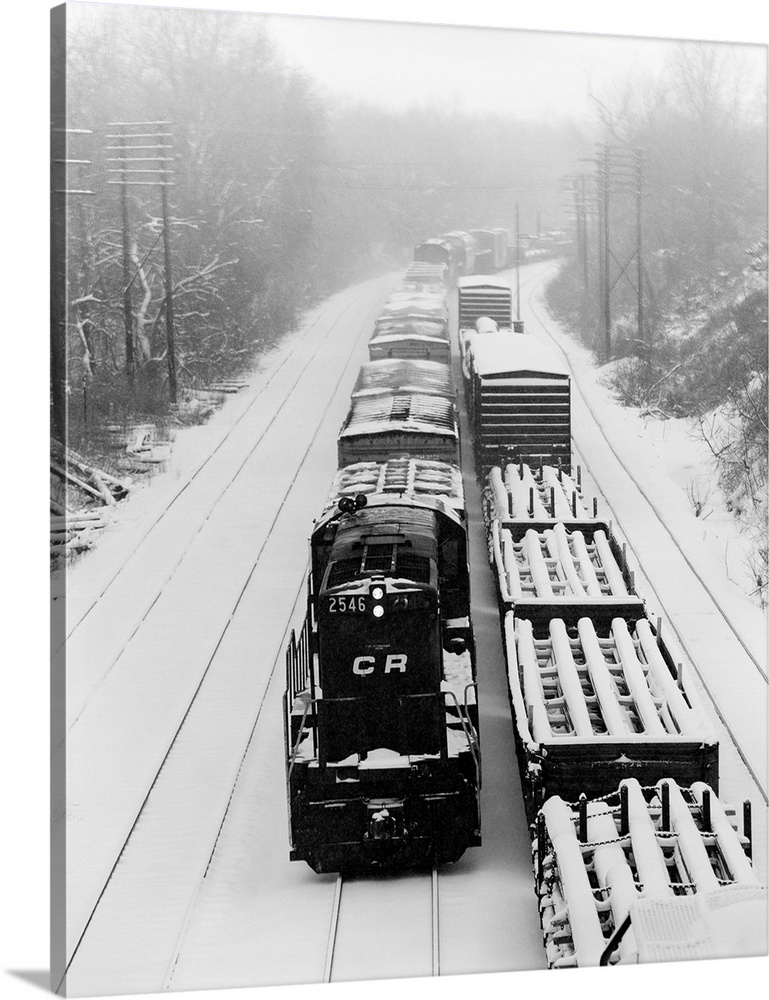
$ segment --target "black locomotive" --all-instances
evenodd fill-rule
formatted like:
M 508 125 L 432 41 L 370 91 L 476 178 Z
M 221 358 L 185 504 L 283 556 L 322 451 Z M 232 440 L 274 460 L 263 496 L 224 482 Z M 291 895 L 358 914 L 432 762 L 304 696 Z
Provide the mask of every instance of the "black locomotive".
M 459 469 L 448 464 L 403 458 L 384 463 L 364 462 L 342 470 L 334 484 L 338 500 L 319 518 L 312 535 L 307 618 L 298 642 L 293 636 L 287 655 L 288 681 L 285 704 L 292 860 L 305 859 L 317 872 L 383 870 L 456 861 L 468 846 L 480 844 L 480 751 L 466 538 Z

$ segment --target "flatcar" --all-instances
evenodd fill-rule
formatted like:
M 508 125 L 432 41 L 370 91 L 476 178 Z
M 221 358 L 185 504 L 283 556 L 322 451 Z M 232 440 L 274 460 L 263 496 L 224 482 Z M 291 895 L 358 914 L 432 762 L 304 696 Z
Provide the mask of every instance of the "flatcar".
M 436 395 L 403 392 L 380 396 L 354 398 L 338 437 L 338 463 L 340 467 L 359 461 L 383 461 L 403 455 L 419 458 L 435 459 L 459 463 L 459 433 L 455 406 L 452 400 Z
M 705 781 L 687 786 L 667 778 L 646 787 L 631 777 L 620 781 L 613 793 L 591 801 L 568 802 L 556 795 L 547 800 L 538 814 L 533 849 L 536 889 L 549 968 L 561 968 L 758 955 L 765 954 L 767 927 L 767 890 L 753 870 L 749 803 L 743 810 L 741 834 L 734 809 L 721 801 Z
M 582 616 L 573 627 L 562 618 L 550 618 L 545 626 L 508 611 L 503 619 L 509 695 L 513 714 L 522 786 L 530 822 L 547 797 L 555 795 L 575 801 L 581 793 L 593 798 L 612 792 L 621 778 L 633 776 L 646 786 L 668 776 L 686 785 L 701 779 L 718 790 L 718 739 L 694 690 L 675 666 L 672 656 L 652 623 L 644 616 L 631 623 L 618 616 L 607 626 Z
M 287 682 L 284 704 L 291 860 L 304 860 L 317 872 L 385 871 L 456 861 L 468 847 L 479 845 L 481 765 L 464 505 L 459 469 L 453 465 L 403 458 L 383 463 L 361 462 L 339 471 L 328 503 L 312 532 L 307 616 L 299 639 L 292 635 L 287 652 Z
M 499 332 L 473 338 L 467 349 L 465 386 L 469 418 L 479 474 L 483 477 L 488 469 L 506 458 L 523 461 L 531 465 L 549 464 L 560 465 L 568 472 L 571 466 L 570 376 L 568 370 L 546 346 L 532 336 Z
M 453 401 L 456 399 L 456 388 L 451 369 L 448 365 L 430 361 L 397 358 L 372 361 L 362 365 L 352 393 L 353 399 L 369 396 L 389 395 L 402 392 L 442 396 Z

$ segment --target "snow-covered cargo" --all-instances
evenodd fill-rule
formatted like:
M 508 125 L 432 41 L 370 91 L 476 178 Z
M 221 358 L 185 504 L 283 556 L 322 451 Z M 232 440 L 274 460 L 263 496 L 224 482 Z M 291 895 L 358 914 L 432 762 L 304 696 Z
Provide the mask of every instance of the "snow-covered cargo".
M 537 815 L 533 848 L 535 883 L 548 962 L 551 969 L 733 955 L 730 945 L 737 924 L 754 946 L 741 954 L 764 954 L 766 945 L 766 887 L 759 882 L 750 860 L 751 847 L 745 812 L 740 834 L 733 809 L 721 802 L 707 783 L 697 781 L 688 788 L 666 778 L 648 787 L 631 778 L 622 781 L 612 794 L 595 800 L 569 804 L 559 796 L 550 797 Z
M 448 305 L 444 290 L 421 290 L 400 288 L 391 293 L 387 298 L 380 314 L 385 318 L 389 313 L 400 315 L 403 311 L 410 315 L 418 316 L 422 311 L 432 314 L 434 312 L 439 313 L 444 319 L 448 320 Z
M 355 462 L 368 461 L 382 462 L 395 457 L 407 456 L 459 463 L 459 438 L 455 407 L 452 401 L 438 396 L 410 393 L 354 399 L 338 438 L 338 464 L 340 468 Z
M 393 358 L 367 362 L 362 366 L 352 392 L 352 399 L 368 396 L 386 395 L 398 392 L 414 392 L 431 395 L 437 395 L 454 400 L 456 396 L 456 388 L 450 366 L 437 362 L 412 359 Z
M 465 505 L 461 471 L 458 466 L 444 462 L 402 457 L 382 462 L 359 462 L 340 469 L 334 479 L 324 513 L 336 505 L 341 497 L 355 497 L 363 493 L 371 503 L 375 497 L 383 497 L 390 501 L 395 494 L 407 499 L 424 500 L 427 496 L 438 499 L 464 517 Z
M 486 275 L 473 275 L 460 278 L 458 282 L 458 321 L 460 329 L 471 328 L 479 318 L 485 316 L 495 320 L 499 327 L 512 329 L 512 291 L 509 283 Z
M 509 611 L 503 621 L 509 697 L 513 714 L 521 778 L 530 819 L 546 798 L 554 794 L 573 800 L 583 793 L 592 798 L 615 790 L 621 778 L 633 775 L 647 786 L 667 776 L 687 785 L 699 779 L 718 789 L 718 739 L 699 698 L 647 617 L 630 624 L 620 617 L 599 628 L 589 617 L 580 618 L 572 628 L 556 617 L 537 636 L 530 620 L 518 619 Z
M 404 278 L 404 284 L 408 286 L 412 285 L 428 289 L 439 289 L 445 287 L 447 276 L 447 264 L 433 264 L 422 261 L 415 261 L 407 268 Z
M 617 616 L 633 621 L 644 616 L 644 602 L 634 592 L 634 582 L 624 554 L 607 524 L 599 521 L 582 524 L 570 531 L 561 521 L 545 527 L 523 521 L 505 524 L 493 519 L 490 524 L 489 537 L 490 560 L 496 579 L 500 604 L 504 610 L 514 610 L 517 617 L 531 620 L 538 636 L 552 618 L 562 618 L 572 627 L 580 617 L 587 616 L 605 625 Z
M 543 464 L 561 465 L 566 472 L 571 471 L 570 374 L 559 358 L 535 337 L 516 333 L 499 332 L 472 337 L 466 349 L 465 366 L 468 373 L 466 387 L 468 411 L 479 467 L 485 469 L 505 461 L 522 461 L 535 466 Z
M 580 468 L 575 479 L 562 469 L 550 465 L 534 468 L 522 462 L 505 466 L 504 471 L 498 466 L 493 466 L 489 473 L 484 499 L 487 524 L 496 519 L 502 527 L 511 527 L 512 522 L 525 522 L 527 526 L 542 530 L 560 521 L 568 528 L 578 525 L 594 524 L 598 521 L 596 500 L 589 502 L 583 493 Z

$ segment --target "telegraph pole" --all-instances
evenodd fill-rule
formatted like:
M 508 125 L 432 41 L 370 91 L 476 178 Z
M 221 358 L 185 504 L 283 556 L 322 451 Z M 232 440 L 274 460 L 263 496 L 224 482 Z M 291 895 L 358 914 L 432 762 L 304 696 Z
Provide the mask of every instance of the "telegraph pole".
M 50 309 L 51 331 L 51 413 L 52 432 L 56 439 L 66 444 L 68 419 L 66 398 L 68 377 L 67 368 L 67 262 L 68 238 L 67 211 L 70 199 L 94 195 L 93 191 L 69 186 L 69 168 L 76 165 L 80 170 L 85 165 L 90 165 L 91 160 L 70 158 L 69 153 L 70 137 L 92 135 L 91 130 L 67 128 L 63 126 L 51 126 L 51 298 Z
M 521 245 L 520 229 L 519 202 L 515 203 L 515 221 L 516 243 L 516 318 L 519 324 L 521 319 L 520 308 L 520 243 Z
M 602 157 L 600 169 L 600 190 L 602 241 L 602 279 L 603 309 L 605 344 L 604 348 L 606 361 L 611 360 L 611 313 L 610 290 L 610 257 L 609 195 L 610 181 L 610 156 L 608 144 L 604 143 L 602 147 Z
M 637 241 L 636 246 L 637 280 L 637 335 L 639 343 L 645 342 L 644 331 L 643 277 L 642 242 L 642 204 L 643 182 L 643 150 L 636 149 L 636 231 Z M 651 360 L 651 345 L 649 345 L 649 363 Z
M 165 295 L 164 304 L 166 329 L 169 396 L 172 403 L 177 402 L 177 386 L 169 214 L 166 188 L 173 186 L 172 176 L 175 172 L 166 165 L 173 162 L 173 156 L 164 154 L 172 151 L 170 123 L 165 121 L 153 122 L 111 122 L 110 127 L 122 130 L 107 136 L 119 145 L 106 147 L 119 154 L 108 161 L 119 165 L 107 171 L 121 176 L 107 183 L 121 186 L 121 197 L 123 232 L 123 266 L 124 284 L 123 297 L 126 357 L 126 369 L 129 385 L 133 384 L 135 362 L 134 357 L 133 314 L 130 288 L 135 276 L 131 274 L 129 225 L 127 205 L 127 191 L 129 186 L 144 186 L 159 187 L 161 192 L 161 210 L 163 222 Z

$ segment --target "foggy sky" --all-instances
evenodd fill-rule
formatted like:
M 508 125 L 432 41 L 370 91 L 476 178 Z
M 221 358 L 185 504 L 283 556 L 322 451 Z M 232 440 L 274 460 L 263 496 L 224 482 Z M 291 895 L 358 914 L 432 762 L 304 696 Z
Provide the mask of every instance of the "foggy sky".
M 511 114 L 518 118 L 582 118 L 595 112 L 591 94 L 604 97 L 630 76 L 637 83 L 645 76 L 658 77 L 667 56 L 677 47 L 675 40 L 503 29 L 358 21 L 333 18 L 271 16 L 263 20 L 268 32 L 286 61 L 309 74 L 329 96 L 354 97 L 400 111 L 414 104 L 429 104 L 471 112 L 486 111 Z M 757 45 L 739 45 L 741 55 L 753 69 L 754 77 L 765 79 L 765 49 Z

